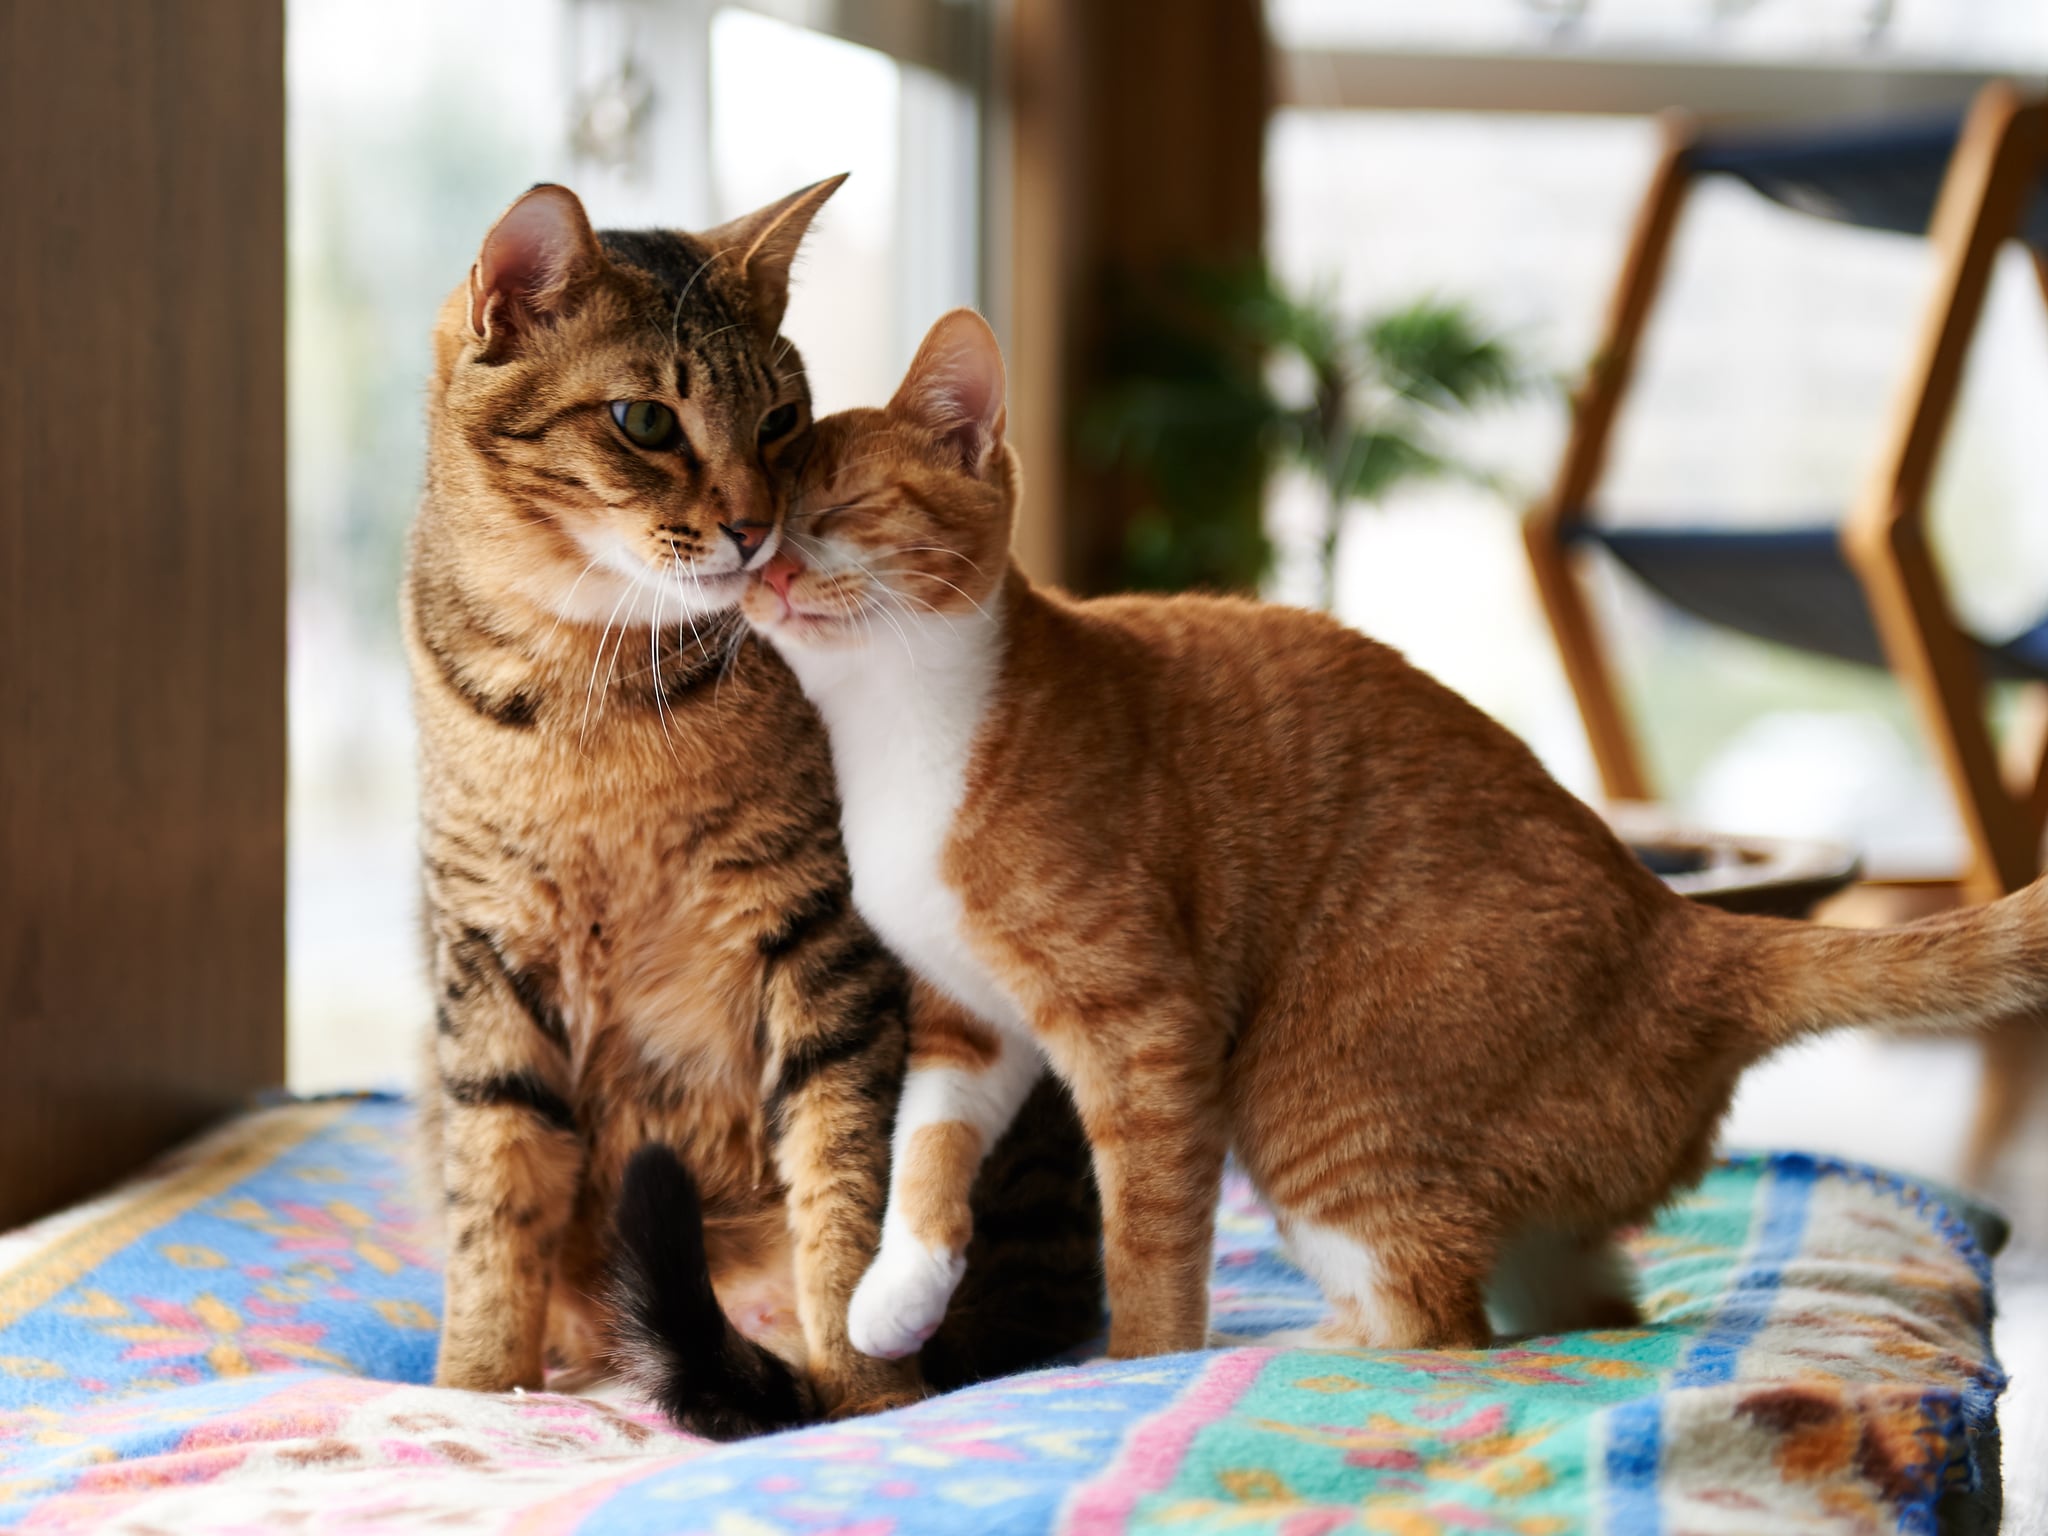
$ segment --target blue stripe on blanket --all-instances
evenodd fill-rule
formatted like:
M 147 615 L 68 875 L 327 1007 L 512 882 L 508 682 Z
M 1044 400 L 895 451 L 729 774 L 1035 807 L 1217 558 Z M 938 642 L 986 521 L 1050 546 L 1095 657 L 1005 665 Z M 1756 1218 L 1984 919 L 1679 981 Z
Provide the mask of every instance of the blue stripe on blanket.
M 1794 1154 L 1774 1157 L 1746 1257 L 1712 1323 L 1690 1349 L 1669 1383 L 1673 1388 L 1721 1385 L 1734 1379 L 1741 1355 L 1766 1325 L 1789 1262 L 1798 1254 L 1819 1169 L 1812 1158 Z M 1658 1488 L 1662 1445 L 1661 1397 L 1625 1404 L 1606 1415 L 1604 1529 L 1611 1536 L 1657 1536 L 1662 1527 Z
M 1670 1385 L 1677 1388 L 1720 1385 L 1733 1380 L 1741 1355 L 1767 1322 L 1783 1278 L 1784 1266 L 1797 1254 L 1806 1223 L 1810 1196 L 1820 1171 L 1811 1157 L 1792 1154 L 1774 1158 L 1748 1257 L 1730 1285 L 1728 1296 L 1709 1328 L 1691 1348 Z
M 1661 1400 L 1646 1398 L 1619 1406 L 1605 1414 L 1605 1433 L 1603 1527 L 1608 1536 L 1657 1536 L 1661 1526 L 1658 1487 L 1661 1452 Z

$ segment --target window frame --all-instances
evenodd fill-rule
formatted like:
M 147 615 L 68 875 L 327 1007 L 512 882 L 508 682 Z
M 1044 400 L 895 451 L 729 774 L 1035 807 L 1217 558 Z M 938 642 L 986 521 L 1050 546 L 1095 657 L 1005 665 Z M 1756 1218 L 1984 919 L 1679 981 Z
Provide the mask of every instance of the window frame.
M 608 165 L 568 148 L 568 160 L 580 184 L 601 188 L 607 204 L 635 221 L 701 227 L 732 211 L 715 208 L 711 111 L 712 25 L 721 10 L 746 11 L 874 50 L 905 68 L 897 128 L 902 154 L 896 240 L 907 261 L 898 269 L 899 299 L 962 277 L 976 305 L 987 311 L 997 286 L 995 209 L 1006 186 L 996 156 L 999 110 L 992 64 L 994 19 L 984 0 L 563 0 L 565 96 L 571 110 L 622 52 L 659 61 L 659 77 L 640 136 L 666 146 L 658 162 L 645 168 Z M 967 201 L 971 214 L 954 250 L 934 254 L 909 236 L 935 201 Z M 905 358 L 933 316 L 913 313 L 914 304 L 896 304 Z

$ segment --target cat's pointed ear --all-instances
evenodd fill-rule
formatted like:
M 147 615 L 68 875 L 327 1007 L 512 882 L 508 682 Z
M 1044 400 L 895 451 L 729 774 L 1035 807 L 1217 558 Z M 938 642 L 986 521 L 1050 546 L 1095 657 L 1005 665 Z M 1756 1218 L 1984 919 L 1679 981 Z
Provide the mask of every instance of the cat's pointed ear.
M 944 315 L 928 332 L 889 408 L 892 413 L 910 419 L 933 433 L 958 453 L 962 469 L 978 478 L 984 477 L 1004 434 L 1006 414 L 1005 368 L 997 339 L 986 321 L 976 311 L 962 308 Z
M 723 258 L 739 273 L 750 289 L 761 334 L 771 339 L 779 330 L 787 307 L 790 273 L 798 248 L 820 208 L 848 177 L 846 172 L 818 182 L 699 236 L 719 258 Z
M 603 257 L 580 200 L 568 188 L 541 183 L 524 194 L 494 223 L 471 270 L 469 289 L 469 325 L 475 337 L 488 343 L 520 328 L 557 315 L 577 280 L 595 270 Z

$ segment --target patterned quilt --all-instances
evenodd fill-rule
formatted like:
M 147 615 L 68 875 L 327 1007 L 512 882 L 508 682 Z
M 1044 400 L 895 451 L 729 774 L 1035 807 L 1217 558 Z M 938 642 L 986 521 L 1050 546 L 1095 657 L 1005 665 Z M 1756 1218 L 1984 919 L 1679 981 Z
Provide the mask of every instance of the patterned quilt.
M 134 1186 L 0 1241 L 0 1531 L 706 1533 L 710 1536 L 918 1536 L 922 1533 L 1443 1533 L 1924 1531 L 1983 1518 L 1995 1489 L 1994 1402 L 2004 1382 L 1988 1343 L 1990 1293 L 1984 1222 L 1947 1196 L 1877 1171 L 1794 1154 L 1733 1158 L 1632 1243 L 1651 1322 L 1637 1330 L 1527 1339 L 1485 1352 L 1371 1353 L 1241 1348 L 1131 1363 L 1089 1363 L 999 1381 L 877 1418 L 718 1447 L 677 1434 L 633 1403 L 539 1393 L 488 1397 L 429 1388 L 440 1284 L 434 1256 L 415 1235 L 406 1166 L 408 1108 L 386 1099 L 287 1104 L 249 1115 L 184 1151 Z M 1214 1287 L 1218 1326 L 1242 1337 L 1313 1321 L 1319 1306 L 1245 1186 L 1232 1183 L 1219 1226 Z

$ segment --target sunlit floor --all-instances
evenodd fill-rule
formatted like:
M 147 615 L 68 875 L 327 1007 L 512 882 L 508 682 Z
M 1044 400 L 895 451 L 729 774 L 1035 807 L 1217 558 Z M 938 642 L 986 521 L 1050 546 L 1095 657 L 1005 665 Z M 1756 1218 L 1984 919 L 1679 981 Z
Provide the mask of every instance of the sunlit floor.
M 1978 1052 L 1967 1043 L 1880 1040 L 1844 1034 L 1789 1052 L 1749 1074 L 1739 1095 L 1726 1135 L 1729 1145 L 1802 1149 L 1829 1152 L 1948 1182 L 1956 1182 L 1978 1079 Z M 2000 1309 L 1995 1342 L 2011 1383 L 2001 1407 L 2007 1536 L 2048 1536 L 2048 1093 L 2037 1087 L 2031 1115 L 2002 1163 L 1988 1196 L 2014 1223 L 2013 1241 L 1995 1266 Z

